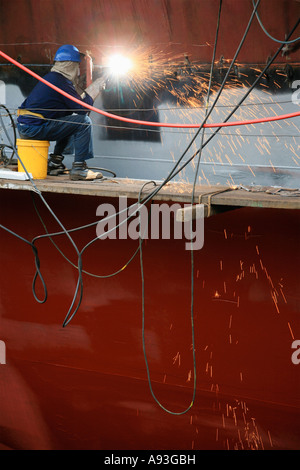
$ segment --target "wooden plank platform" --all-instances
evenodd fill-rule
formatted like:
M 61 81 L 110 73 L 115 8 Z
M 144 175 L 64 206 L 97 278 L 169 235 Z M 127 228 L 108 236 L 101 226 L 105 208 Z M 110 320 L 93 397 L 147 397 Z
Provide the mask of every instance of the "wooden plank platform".
M 286 209 L 300 209 L 300 189 L 292 189 L 269 187 L 215 186 L 203 185 L 201 186 L 197 185 L 195 190 L 194 203 L 202 203 L 209 207 L 206 215 L 212 215 L 217 212 L 239 207 L 252 207 Z M 56 177 L 48 177 L 44 180 L 34 180 L 35 184 L 39 191 L 43 193 L 72 194 L 91 196 L 116 198 L 120 196 L 125 196 L 129 199 L 138 200 L 139 194 L 143 185 L 148 181 L 115 178 L 109 179 L 97 180 L 89 182 L 79 181 L 74 182 L 69 180 L 68 176 L 63 175 Z M 191 202 L 192 190 L 192 185 L 188 183 L 182 183 L 170 182 L 165 185 L 153 199 L 161 201 L 177 202 L 186 204 Z M 34 189 L 30 181 L 11 180 L 0 178 L 0 189 L 30 191 Z M 143 188 L 142 196 L 144 196 L 155 188 L 154 184 L 149 184 Z M 157 186 L 161 182 L 156 182 Z

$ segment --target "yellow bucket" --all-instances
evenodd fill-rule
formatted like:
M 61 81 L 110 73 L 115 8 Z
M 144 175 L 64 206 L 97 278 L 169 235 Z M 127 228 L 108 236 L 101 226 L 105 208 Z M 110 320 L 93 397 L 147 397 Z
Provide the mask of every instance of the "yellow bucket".
M 49 141 L 30 140 L 22 139 L 17 139 L 16 143 L 18 151 L 18 154 L 27 171 L 32 174 L 33 179 L 46 179 L 47 175 L 48 157 Z M 22 165 L 18 159 L 18 172 L 23 172 L 25 171 Z

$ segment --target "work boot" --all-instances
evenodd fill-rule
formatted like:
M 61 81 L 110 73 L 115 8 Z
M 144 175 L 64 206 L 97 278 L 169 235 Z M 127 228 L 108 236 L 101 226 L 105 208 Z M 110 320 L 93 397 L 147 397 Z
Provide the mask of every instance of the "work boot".
M 103 177 L 102 173 L 98 172 L 95 172 L 87 168 L 87 165 L 85 161 L 83 162 L 75 162 L 72 164 L 72 168 L 70 172 L 70 178 L 72 181 L 76 181 L 80 180 L 89 181 L 96 179 L 99 179 Z
M 48 161 L 48 167 L 47 174 L 51 176 L 57 176 L 64 173 L 65 169 L 65 165 L 62 162 L 64 158 L 64 156 L 52 154 L 50 154 L 50 157 Z

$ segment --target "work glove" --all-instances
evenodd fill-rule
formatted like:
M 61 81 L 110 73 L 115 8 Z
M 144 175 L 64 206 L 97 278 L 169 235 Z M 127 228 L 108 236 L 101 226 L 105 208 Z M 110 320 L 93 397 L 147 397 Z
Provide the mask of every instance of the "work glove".
M 94 101 L 103 89 L 104 89 L 106 81 L 106 77 L 101 77 L 97 79 L 91 84 L 86 88 L 85 93 L 89 95 Z

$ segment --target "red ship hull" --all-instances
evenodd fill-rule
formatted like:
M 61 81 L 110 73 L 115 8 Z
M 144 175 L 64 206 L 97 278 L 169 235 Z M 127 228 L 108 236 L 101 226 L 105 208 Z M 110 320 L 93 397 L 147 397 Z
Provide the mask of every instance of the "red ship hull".
M 1 43 L 5 45 L 5 52 L 15 58 L 19 57 L 23 63 L 44 64 L 51 64 L 58 46 L 62 44 L 75 44 L 82 50 L 89 50 L 95 59 L 95 64 L 101 64 L 103 59 L 113 52 L 142 51 L 146 54 L 153 54 L 153 60 L 160 58 L 180 60 L 187 54 L 192 62 L 197 61 L 210 64 L 215 37 L 219 4 L 218 0 L 158 0 L 149 2 L 142 0 L 112 0 L 108 2 L 101 0 L 85 0 L 83 8 L 82 1 L 66 0 L 14 0 L 14 2 L 0 2 L 2 24 L 0 33 Z M 223 56 L 225 60 L 231 60 L 244 33 L 253 9 L 252 0 L 224 0 L 222 10 L 219 35 L 219 42 L 216 52 L 216 60 Z M 298 0 L 263 0 L 258 10 L 263 24 L 273 37 L 283 40 L 293 27 L 299 16 L 300 7 Z M 279 45 L 267 37 L 255 19 L 251 26 L 245 47 L 240 51 L 238 62 L 249 64 L 265 64 L 268 57 L 273 55 Z M 286 62 L 286 57 L 279 57 L 279 62 Z M 297 37 L 296 31 L 292 38 Z
M 77 271 L 61 256 L 48 239 L 37 242 L 43 275 L 48 289 L 48 299 L 42 306 L 34 300 L 31 289 L 35 267 L 31 248 L 6 232 L 1 231 L 1 338 L 6 344 L 7 364 L 1 366 L 1 439 L 3 447 L 22 449 L 239 449 L 299 449 L 299 367 L 292 362 L 292 342 L 299 337 L 299 219 L 297 211 L 259 209 L 237 209 L 205 220 L 205 240 L 203 249 L 195 252 L 194 322 L 197 383 L 195 401 L 189 412 L 176 416 L 190 406 L 193 394 L 194 367 L 192 353 L 191 304 L 191 253 L 184 249 L 184 240 L 146 240 L 143 252 L 145 283 L 145 346 L 153 392 L 156 398 L 170 413 L 162 409 L 150 393 L 143 350 L 141 274 L 138 255 L 119 275 L 105 279 L 97 279 L 85 274 L 82 306 L 68 326 L 63 329 L 62 324 L 71 303 L 77 282 Z M 29 193 L 1 190 L 1 223 L 29 240 L 44 232 Z M 105 275 L 115 272 L 125 264 L 137 248 L 137 242 L 126 240 L 99 240 L 85 252 L 82 268 L 91 273 Z M 67 227 L 77 227 L 96 220 L 96 208 L 104 200 L 89 197 L 47 194 L 46 200 Z M 94 227 L 74 234 L 74 240 L 81 248 L 96 236 Z M 75 251 L 65 237 L 58 237 L 56 241 L 63 253 L 76 264 Z M 58 228 L 38 200 L 37 205 L 48 230 L 55 232 Z M 43 298 L 42 288 L 37 283 L 37 294 Z

